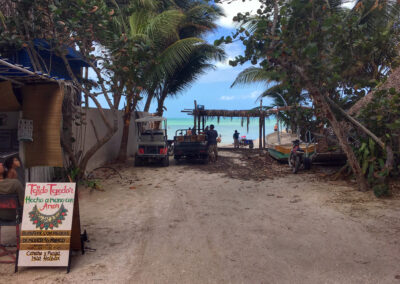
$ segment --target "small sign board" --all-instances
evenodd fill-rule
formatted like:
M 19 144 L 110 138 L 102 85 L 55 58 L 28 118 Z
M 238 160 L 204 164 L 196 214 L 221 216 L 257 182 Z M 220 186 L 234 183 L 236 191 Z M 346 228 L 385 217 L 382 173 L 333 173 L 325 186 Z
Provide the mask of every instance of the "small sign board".
M 18 123 L 18 140 L 21 141 L 33 141 L 33 120 L 21 119 L 20 119 Z
M 42 266 L 67 267 L 69 266 L 71 236 L 71 229 L 73 217 L 74 201 L 76 187 L 75 183 L 26 183 L 24 203 L 20 243 L 18 259 L 18 266 L 22 267 L 33 266 L 37 267 Z

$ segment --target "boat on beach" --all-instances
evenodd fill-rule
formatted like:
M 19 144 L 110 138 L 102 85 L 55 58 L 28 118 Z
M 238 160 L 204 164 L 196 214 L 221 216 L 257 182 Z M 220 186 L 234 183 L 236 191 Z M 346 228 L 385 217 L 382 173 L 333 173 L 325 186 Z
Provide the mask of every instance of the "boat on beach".
M 282 132 L 275 131 L 275 132 L 270 134 L 266 136 L 266 143 L 267 149 L 270 155 L 275 159 L 283 162 L 287 162 L 291 152 L 293 146 L 292 141 L 299 139 L 297 135 L 292 133 Z M 305 143 L 300 143 L 300 148 L 305 152 L 307 156 L 311 156 L 315 153 L 316 147 L 315 143 Z

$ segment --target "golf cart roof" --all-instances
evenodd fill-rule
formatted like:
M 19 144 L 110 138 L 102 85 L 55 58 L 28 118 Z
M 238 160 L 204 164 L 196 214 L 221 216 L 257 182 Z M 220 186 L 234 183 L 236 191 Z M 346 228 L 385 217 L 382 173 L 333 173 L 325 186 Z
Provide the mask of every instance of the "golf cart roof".
M 136 122 L 149 122 L 162 121 L 167 120 L 166 118 L 157 116 L 147 116 L 149 117 L 139 118 L 141 119 L 136 119 Z

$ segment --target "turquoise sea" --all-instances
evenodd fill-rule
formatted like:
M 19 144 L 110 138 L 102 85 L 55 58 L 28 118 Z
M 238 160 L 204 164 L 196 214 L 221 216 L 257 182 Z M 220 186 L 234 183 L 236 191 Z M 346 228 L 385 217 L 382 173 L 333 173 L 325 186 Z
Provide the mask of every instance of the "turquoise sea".
M 240 134 L 240 136 L 246 136 L 246 138 L 254 140 L 259 138 L 259 122 L 258 118 L 250 118 L 249 131 L 247 131 L 247 121 L 245 118 L 243 122 L 243 128 L 241 125 L 241 118 L 220 118 L 219 124 L 216 118 L 214 119 L 207 119 L 206 125 L 214 124 L 217 131 L 221 136 L 222 139 L 221 144 L 233 144 L 233 134 L 236 129 Z M 193 127 L 194 122 L 192 117 L 186 118 L 167 118 L 168 135 L 168 139 L 172 139 L 178 129 L 188 129 L 189 127 Z M 276 122 L 273 118 L 269 120 L 266 120 L 266 134 L 273 132 L 273 128 Z

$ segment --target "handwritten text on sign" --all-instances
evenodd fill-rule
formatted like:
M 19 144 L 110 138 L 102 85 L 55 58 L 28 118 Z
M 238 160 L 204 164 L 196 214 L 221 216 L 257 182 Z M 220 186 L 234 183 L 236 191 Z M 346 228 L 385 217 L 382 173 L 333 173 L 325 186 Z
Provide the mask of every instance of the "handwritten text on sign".
M 21 234 L 20 248 L 18 266 L 68 266 L 70 243 L 75 191 L 75 183 L 28 183 L 25 189 L 25 193 Z

